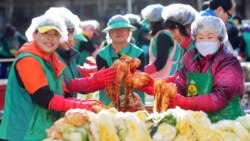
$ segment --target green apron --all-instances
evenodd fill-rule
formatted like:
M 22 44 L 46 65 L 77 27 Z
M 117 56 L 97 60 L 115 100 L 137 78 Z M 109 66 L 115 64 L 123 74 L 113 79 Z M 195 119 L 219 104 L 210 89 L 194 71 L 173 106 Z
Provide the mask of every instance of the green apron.
M 98 55 L 104 59 L 108 65 L 110 68 L 114 62 L 118 59 L 119 59 L 119 57 L 113 50 L 111 45 L 112 44 L 108 45 L 100 51 L 99 51 Z M 137 58 L 143 53 L 142 50 L 137 47 L 133 44 L 129 43 L 128 47 L 126 47 L 119 52 L 121 55 L 124 54 L 132 57 Z M 104 90 L 100 90 L 99 93 L 99 100 L 103 102 L 105 105 L 109 105 L 111 102 L 111 100 L 109 96 L 104 93 Z M 141 99 L 143 104 L 145 104 L 145 95 L 142 91 L 134 90 L 134 92 L 138 94 Z M 121 94 L 124 94 L 124 88 L 121 89 Z M 123 84 L 122 86 L 124 86 Z
M 205 95 L 210 93 L 212 89 L 213 79 L 212 75 L 211 74 L 211 65 L 206 73 L 187 73 L 187 92 L 186 96 L 189 97 L 201 95 Z M 224 108 L 216 112 L 207 113 L 212 123 L 214 123 L 220 120 L 224 119 L 228 119 L 233 120 L 240 116 L 244 115 L 244 111 L 241 109 L 240 104 L 240 97 L 238 96 L 234 96 Z
M 87 58 L 89 54 L 89 51 L 85 50 L 82 50 L 80 53 L 80 49 L 81 41 L 77 41 L 76 46 L 75 44 L 74 49 L 76 49 L 80 54 L 80 55 L 77 61 L 77 64 L 83 66 L 86 61 Z
M 177 72 L 178 71 L 184 66 L 184 61 L 185 63 L 187 53 L 194 49 L 195 47 L 194 41 L 193 43 L 192 41 L 189 45 L 189 46 L 186 50 L 185 52 L 185 49 L 182 49 L 183 53 L 182 52 L 182 56 L 180 60 L 179 64 L 177 68 Z
M 36 59 L 41 65 L 48 81 L 50 90 L 54 92 L 54 93 L 58 95 L 62 95 L 63 91 L 62 90 L 62 81 L 63 77 L 62 72 L 57 78 L 52 70 L 53 69 L 50 63 L 46 62 L 39 57 L 31 53 L 24 52 L 17 57 L 13 63 L 12 67 L 8 81 L 6 92 L 4 111 L 3 120 L 0 126 L 0 138 L 6 139 L 12 141 L 39 141 L 46 138 L 46 134 L 45 130 L 51 127 L 56 120 L 63 116 L 64 113 L 46 109 L 34 103 L 29 93 L 19 85 L 15 69 L 15 65 L 18 60 L 25 57 L 30 56 Z

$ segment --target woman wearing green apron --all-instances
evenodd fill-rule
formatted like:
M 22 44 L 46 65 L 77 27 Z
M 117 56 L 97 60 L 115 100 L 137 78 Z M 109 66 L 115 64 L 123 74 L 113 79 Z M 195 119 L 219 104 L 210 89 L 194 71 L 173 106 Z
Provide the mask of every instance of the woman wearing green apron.
M 194 47 L 194 43 L 191 38 L 191 30 L 190 28 L 192 23 L 195 19 L 198 14 L 198 13 L 194 8 L 189 5 L 185 4 L 175 3 L 177 4 L 172 4 L 165 7 L 164 8 L 162 12 L 162 16 L 164 20 L 164 24 L 165 28 L 169 30 L 171 34 L 171 35 L 180 45 L 182 49 L 182 56 L 178 63 L 177 70 L 178 70 L 180 69 L 186 57 L 187 52 L 191 51 Z M 175 79 L 178 75 L 178 71 L 177 71 L 176 70 L 175 74 L 170 77 L 167 77 L 166 81 L 169 82 L 171 82 L 175 80 Z
M 192 23 L 195 19 L 198 14 L 198 12 L 192 7 L 190 5 L 182 4 L 176 3 L 178 4 L 172 4 L 165 7 L 163 9 L 161 14 L 164 20 L 163 24 L 166 29 L 171 33 L 171 37 L 173 37 L 176 43 L 177 42 L 178 42 L 180 46 L 182 51 L 181 54 L 181 58 L 176 62 L 177 68 L 174 69 L 178 70 L 173 73 L 172 71 L 170 75 L 165 78 L 166 82 L 174 82 L 176 78 L 181 67 L 184 63 L 185 58 L 186 60 L 186 55 L 187 53 L 195 48 L 194 43 L 191 38 L 191 28 L 190 28 Z M 153 95 L 154 89 L 154 80 L 152 80 L 149 85 L 138 89 L 142 91 L 143 91 L 150 95 Z M 166 75 L 169 72 L 165 71 Z
M 159 4 L 153 4 L 146 6 L 141 12 L 144 18 L 149 20 L 150 28 L 151 29 L 150 34 L 152 36 L 149 49 L 149 63 L 145 68 L 144 72 L 148 73 L 149 74 L 154 78 L 165 78 L 170 75 L 173 75 L 177 68 L 180 59 L 182 54 L 182 49 L 178 43 L 174 40 L 169 31 L 165 29 L 162 23 L 164 19 L 162 18 L 161 13 L 164 7 L 163 5 Z
M 186 58 L 178 76 L 175 82 L 178 88 L 179 93 L 176 98 L 170 99 L 170 107 L 174 108 L 176 106 L 189 110 L 202 111 L 207 113 L 212 122 L 216 122 L 223 119 L 234 119 L 245 114 L 240 106 L 240 101 L 243 95 L 244 85 L 244 75 L 239 62 L 236 57 L 227 50 L 224 42 L 227 38 L 227 33 L 225 25 L 222 20 L 216 17 L 209 16 L 207 17 L 200 17 L 195 20 L 191 27 L 192 40 L 193 39 L 197 48 L 187 53 Z
M 52 126 L 55 121 L 61 117 L 68 110 L 74 108 L 80 108 L 94 111 L 93 106 L 90 102 L 83 102 L 65 98 L 68 91 L 65 87 L 65 83 L 63 77 L 63 72 L 65 69 L 65 65 L 60 61 L 54 50 L 58 47 L 60 39 L 66 30 L 66 27 L 61 19 L 56 16 L 50 15 L 43 15 L 33 19 L 31 24 L 27 31 L 32 35 L 32 41 L 25 44 L 19 50 L 11 68 L 7 84 L 3 118 L 0 127 L 0 140 L 18 141 L 22 140 L 23 141 L 40 141 L 46 138 L 46 132 L 45 130 Z

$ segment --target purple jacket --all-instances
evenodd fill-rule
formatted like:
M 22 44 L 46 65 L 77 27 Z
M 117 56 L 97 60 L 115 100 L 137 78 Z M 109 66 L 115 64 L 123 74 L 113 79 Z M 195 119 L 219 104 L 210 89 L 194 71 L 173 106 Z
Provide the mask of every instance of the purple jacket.
M 186 95 L 186 80 L 187 72 L 199 72 L 198 67 L 201 73 L 206 73 L 211 63 L 211 73 L 213 77 L 213 81 L 212 90 L 209 94 L 202 96 L 202 102 L 200 103 L 207 105 L 211 105 L 213 111 L 221 110 L 225 105 L 229 102 L 233 96 L 238 96 L 242 99 L 244 87 L 244 74 L 240 64 L 236 57 L 228 51 L 226 46 L 222 45 L 216 54 L 208 56 L 204 58 L 199 57 L 195 60 L 193 60 L 195 53 L 196 55 L 198 50 L 194 49 L 188 53 L 183 66 L 180 71 L 179 76 L 175 81 L 178 88 L 178 92 L 183 95 Z M 209 104 L 205 102 L 210 101 Z M 206 100 L 210 98 L 212 100 Z

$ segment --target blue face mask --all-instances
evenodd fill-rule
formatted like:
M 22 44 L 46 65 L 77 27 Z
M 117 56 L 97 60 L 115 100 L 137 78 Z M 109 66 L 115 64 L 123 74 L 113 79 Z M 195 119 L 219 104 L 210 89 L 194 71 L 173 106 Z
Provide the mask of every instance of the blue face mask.
M 199 53 L 204 57 L 208 56 L 206 55 L 211 55 L 217 52 L 219 48 L 218 42 L 214 41 L 204 41 L 195 43 L 196 45 L 196 47 Z

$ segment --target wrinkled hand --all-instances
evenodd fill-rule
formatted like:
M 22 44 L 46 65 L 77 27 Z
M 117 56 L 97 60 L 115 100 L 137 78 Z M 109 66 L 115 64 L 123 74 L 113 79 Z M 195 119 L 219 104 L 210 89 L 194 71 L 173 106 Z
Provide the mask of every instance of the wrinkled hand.
M 150 81 L 148 85 L 137 89 L 137 90 L 142 91 L 148 94 L 149 95 L 154 95 L 154 84 L 155 80 L 151 77 L 150 76 Z

